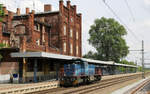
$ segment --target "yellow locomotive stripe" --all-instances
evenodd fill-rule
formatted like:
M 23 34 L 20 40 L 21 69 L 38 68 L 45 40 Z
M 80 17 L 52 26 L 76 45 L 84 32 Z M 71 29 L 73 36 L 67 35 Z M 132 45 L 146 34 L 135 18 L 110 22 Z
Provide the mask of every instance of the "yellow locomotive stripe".
M 78 80 L 75 80 L 73 83 L 73 85 L 77 85 L 78 84 Z

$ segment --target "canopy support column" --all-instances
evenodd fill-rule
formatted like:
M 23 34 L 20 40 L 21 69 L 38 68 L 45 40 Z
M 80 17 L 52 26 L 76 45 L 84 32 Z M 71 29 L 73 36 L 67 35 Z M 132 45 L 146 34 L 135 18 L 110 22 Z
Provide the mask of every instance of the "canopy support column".
M 35 59 L 34 62 L 34 81 L 36 84 L 37 80 L 37 59 Z

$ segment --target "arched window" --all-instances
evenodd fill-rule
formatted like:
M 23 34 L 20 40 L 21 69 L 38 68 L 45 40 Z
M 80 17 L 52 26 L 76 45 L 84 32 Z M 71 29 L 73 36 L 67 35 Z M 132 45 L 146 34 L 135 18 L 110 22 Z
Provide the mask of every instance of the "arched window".
M 2 32 L 6 32 L 6 23 L 2 23 Z
M 80 54 L 79 53 L 79 49 L 77 45 L 76 47 L 76 55 Z
M 73 35 L 73 30 L 71 28 L 70 30 L 70 35 L 71 39 Z
M 79 37 L 78 32 L 77 30 L 76 32 L 76 39 L 78 40 Z
M 63 51 L 66 52 L 66 42 L 64 42 L 63 45 Z
M 26 29 L 25 25 L 21 24 L 16 26 L 15 27 L 15 34 L 25 34 L 26 33 Z
M 73 54 L 73 46 L 74 45 L 70 44 L 70 54 Z
M 66 25 L 64 25 L 64 29 L 63 34 L 66 35 Z

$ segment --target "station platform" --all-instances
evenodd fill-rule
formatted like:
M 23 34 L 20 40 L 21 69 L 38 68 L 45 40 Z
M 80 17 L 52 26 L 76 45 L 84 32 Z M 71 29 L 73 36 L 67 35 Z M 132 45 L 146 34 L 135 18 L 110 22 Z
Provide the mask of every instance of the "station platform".
M 111 93 L 112 94 L 132 94 L 132 90 L 133 91 L 140 86 L 145 82 L 147 82 L 148 79 L 150 79 L 150 76 L 149 76 L 144 79 L 142 79 L 134 83 L 119 89 Z M 140 92 L 142 93 L 137 93 L 140 94 L 148 94 L 150 93 L 146 93 Z M 137 94 L 136 92 L 135 94 Z
M 13 94 L 11 93 L 15 94 L 13 93 L 17 94 L 20 94 L 33 92 L 43 90 L 55 88 L 59 87 L 59 81 L 51 81 L 49 82 L 43 82 L 37 83 L 23 84 L 0 84 L 0 94 Z
M 48 82 L 33 83 L 23 84 L 0 84 L 0 94 L 2 93 L 6 94 L 7 92 L 8 94 L 15 93 L 15 94 L 18 93 L 16 94 L 20 93 L 18 94 L 27 93 L 43 90 L 50 89 L 59 87 L 59 81 L 50 81 Z M 104 76 L 103 75 L 102 80 L 112 79 L 113 78 L 127 76 L 137 74 L 141 74 L 139 73 L 129 73 L 127 74 L 112 75 Z
M 113 78 L 120 77 L 133 75 L 137 74 L 141 74 L 141 72 L 137 72 L 139 73 L 132 73 L 120 74 L 114 75 L 102 76 L 102 80 L 112 79 Z

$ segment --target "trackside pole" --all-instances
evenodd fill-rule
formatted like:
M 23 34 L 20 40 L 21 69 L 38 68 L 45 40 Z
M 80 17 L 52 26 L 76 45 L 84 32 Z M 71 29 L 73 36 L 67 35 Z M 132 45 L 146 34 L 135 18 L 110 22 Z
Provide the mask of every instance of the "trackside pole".
M 145 75 L 144 64 L 144 41 L 142 39 L 142 51 L 141 49 L 142 53 L 142 79 L 145 79 Z

